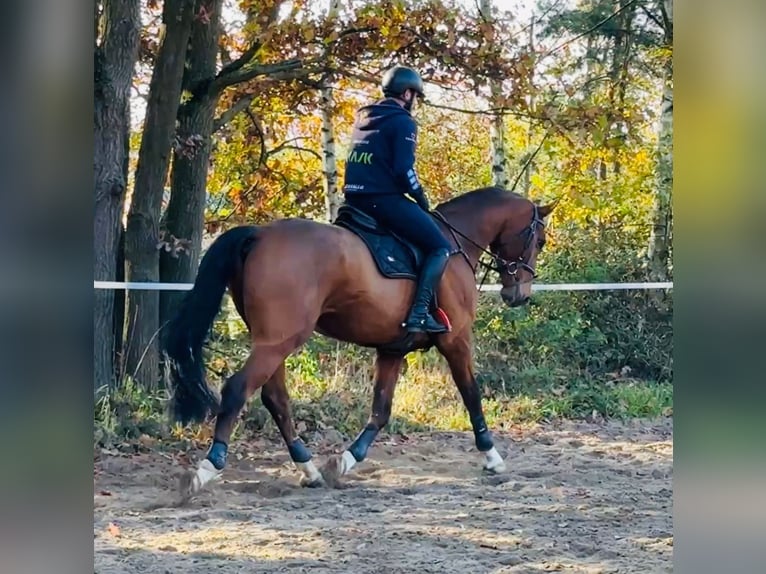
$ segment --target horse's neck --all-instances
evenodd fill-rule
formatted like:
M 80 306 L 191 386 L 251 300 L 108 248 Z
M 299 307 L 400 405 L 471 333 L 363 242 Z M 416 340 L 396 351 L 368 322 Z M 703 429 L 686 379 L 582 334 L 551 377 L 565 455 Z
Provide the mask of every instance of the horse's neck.
M 465 252 L 475 269 L 477 265 L 483 249 L 486 249 L 497 234 L 495 216 L 488 210 L 475 211 L 470 214 L 456 210 L 450 210 L 443 214 L 445 219 L 456 229 L 469 238 L 477 245 L 471 243 L 458 235 L 458 242 Z

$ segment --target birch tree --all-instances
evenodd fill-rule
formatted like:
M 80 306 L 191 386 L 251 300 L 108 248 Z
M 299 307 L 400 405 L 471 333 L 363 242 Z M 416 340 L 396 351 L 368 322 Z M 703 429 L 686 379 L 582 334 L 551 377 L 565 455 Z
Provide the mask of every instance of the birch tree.
M 508 172 L 505 142 L 505 127 L 504 116 L 500 107 L 500 99 L 502 95 L 502 82 L 492 77 L 489 82 L 490 98 L 489 97 L 490 108 L 499 110 L 491 116 L 490 133 L 491 163 L 492 184 L 506 189 L 510 184 Z M 491 0 L 481 0 L 479 6 L 480 14 L 485 24 L 490 28 L 490 32 L 494 41 L 495 25 Z
M 524 171 L 523 176 L 523 195 L 528 198 L 531 186 L 531 179 L 534 168 L 534 161 L 532 157 L 532 144 L 534 129 L 534 123 L 530 121 L 527 129 L 526 140 L 526 146 L 527 150 L 520 159 L 520 165 Z M 530 20 L 528 34 L 528 54 L 535 54 L 535 25 L 536 15 L 531 15 Z M 536 97 L 534 93 L 529 93 L 529 109 L 531 114 L 534 115 L 536 111 Z M 534 85 L 534 65 L 530 71 L 530 84 Z
M 334 100 L 332 84 L 332 75 L 328 72 L 320 89 L 320 107 L 322 119 L 322 151 L 325 199 L 328 221 L 334 221 L 337 216 L 338 210 L 342 202 L 342 198 L 338 188 L 338 176 L 333 116 Z M 337 24 L 338 13 L 340 8 L 340 0 L 330 0 L 327 20 L 329 28 L 334 28 Z M 326 51 L 326 58 L 330 51 Z
M 651 278 L 662 282 L 668 279 L 671 255 L 672 235 L 672 199 L 673 177 L 673 75 L 672 54 L 673 32 L 673 0 L 659 0 L 659 6 L 663 22 L 666 54 L 657 154 L 657 164 L 652 222 L 652 231 L 649 242 L 648 257 Z

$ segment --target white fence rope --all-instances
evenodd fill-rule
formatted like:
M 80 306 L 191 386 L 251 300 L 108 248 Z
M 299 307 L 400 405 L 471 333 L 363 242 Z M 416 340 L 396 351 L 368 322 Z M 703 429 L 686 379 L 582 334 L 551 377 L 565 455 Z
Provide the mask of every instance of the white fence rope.
M 637 282 L 633 283 L 596 283 L 532 284 L 532 291 L 587 291 L 622 290 L 673 289 L 673 282 Z M 184 291 L 189 290 L 193 287 L 193 283 L 169 283 L 135 282 L 94 281 L 94 289 L 112 289 L 174 291 Z M 481 286 L 480 291 L 499 292 L 503 285 L 495 284 Z

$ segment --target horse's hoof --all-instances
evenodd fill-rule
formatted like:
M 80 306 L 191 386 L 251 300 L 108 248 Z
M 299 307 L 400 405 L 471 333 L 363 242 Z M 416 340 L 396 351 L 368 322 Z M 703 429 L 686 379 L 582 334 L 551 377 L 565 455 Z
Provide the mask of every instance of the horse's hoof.
M 337 455 L 331 455 L 320 470 L 320 472 L 326 485 L 331 488 L 340 488 L 339 480 L 343 473 L 343 461 L 341 456 Z
M 506 472 L 506 467 L 505 463 L 501 463 L 493 466 L 489 467 L 485 465 L 483 468 L 484 472 L 491 475 L 495 475 Z
M 220 480 L 222 475 L 222 471 L 215 468 L 209 460 L 205 459 L 200 464 L 196 471 L 189 470 L 185 472 L 180 476 L 179 483 L 179 489 L 181 496 L 181 501 L 185 502 L 202 489 L 207 484 L 213 481 Z
M 498 474 L 506 471 L 506 463 L 497 451 L 495 447 L 493 447 L 485 453 L 485 460 L 483 468 L 487 472 L 491 474 Z
M 193 471 L 184 471 L 179 478 L 179 493 L 181 502 L 188 502 L 196 492 L 195 487 L 195 483 L 196 473 Z
M 312 479 L 306 476 L 302 476 L 299 483 L 301 487 L 308 488 L 321 488 L 326 486 L 324 479 L 320 477 Z

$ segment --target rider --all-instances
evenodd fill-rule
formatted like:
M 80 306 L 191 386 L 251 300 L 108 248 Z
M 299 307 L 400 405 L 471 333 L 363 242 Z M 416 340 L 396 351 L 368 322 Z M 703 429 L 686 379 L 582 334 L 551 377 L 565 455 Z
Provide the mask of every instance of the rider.
M 419 98 L 424 98 L 423 82 L 419 74 L 409 67 L 396 66 L 385 73 L 382 79 L 383 99 L 361 108 L 358 113 L 352 136 L 351 149 L 347 159 L 343 190 L 346 203 L 363 211 L 377 220 L 380 224 L 423 249 L 426 257 L 419 273 L 419 281 L 413 305 L 403 326 L 410 332 L 444 333 L 448 328 L 431 317 L 429 307 L 451 253 L 451 246 L 429 213 L 429 204 L 414 169 L 417 135 L 417 126 L 411 114 Z

